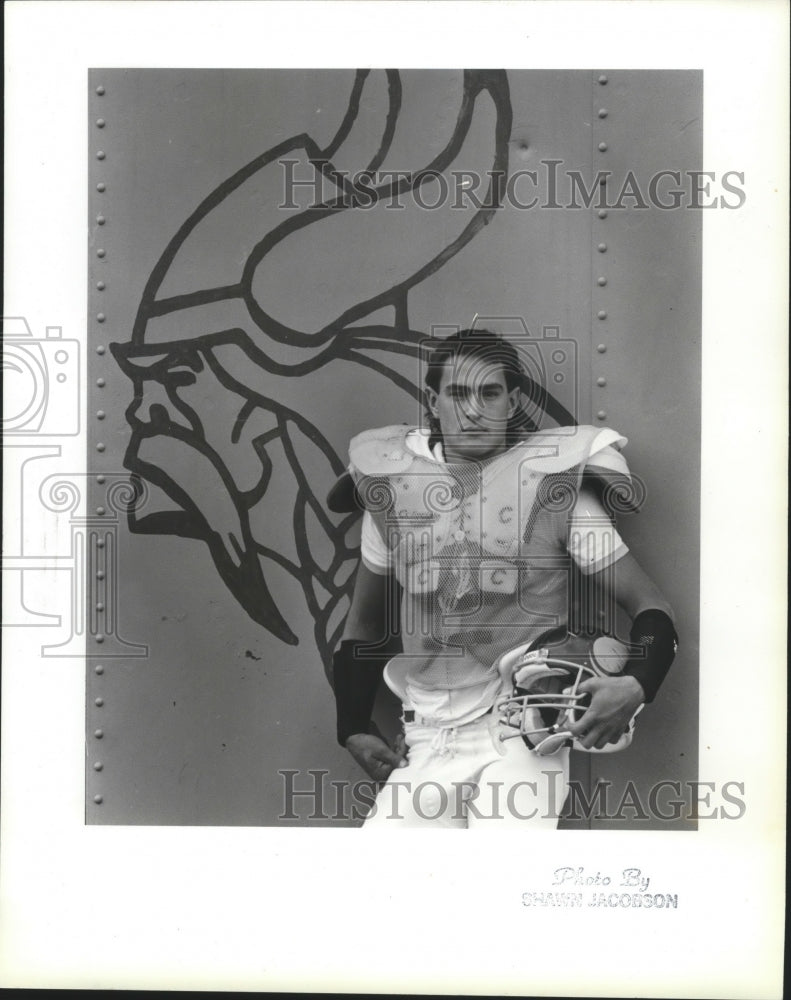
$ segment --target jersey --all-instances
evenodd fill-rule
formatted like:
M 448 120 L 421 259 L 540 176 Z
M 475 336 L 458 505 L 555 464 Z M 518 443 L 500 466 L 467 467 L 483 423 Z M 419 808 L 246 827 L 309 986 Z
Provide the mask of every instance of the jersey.
M 485 462 L 445 463 L 415 443 L 414 429 L 398 426 L 366 431 L 350 444 L 350 470 L 371 522 L 388 552 L 395 575 L 403 587 L 400 626 L 403 652 L 387 670 L 388 683 L 399 676 L 396 688 L 405 702 L 439 725 L 462 725 L 489 710 L 499 690 L 500 679 L 492 665 L 503 652 L 567 621 L 570 569 L 569 519 L 577 504 L 584 472 L 628 477 L 628 469 L 619 449 L 627 441 L 614 431 L 583 426 L 533 434 Z M 624 554 L 625 546 L 613 538 L 614 548 L 596 558 L 612 560 Z
M 604 569 L 629 551 L 593 489 L 583 484 L 570 515 L 567 545 L 569 553 L 580 571 L 586 576 Z M 370 512 L 365 510 L 363 517 L 360 548 L 362 561 L 373 573 L 382 574 L 393 572 L 392 552 L 377 528 Z M 429 431 L 419 428 L 407 432 L 405 446 L 417 455 L 444 463 L 444 454 L 441 440 L 429 447 Z

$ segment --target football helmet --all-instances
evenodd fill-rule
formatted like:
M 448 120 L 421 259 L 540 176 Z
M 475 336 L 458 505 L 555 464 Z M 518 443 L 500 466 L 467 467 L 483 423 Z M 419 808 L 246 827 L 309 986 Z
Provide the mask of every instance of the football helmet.
M 635 718 L 644 705 L 639 706 L 619 740 L 600 749 L 587 748 L 569 732 L 568 726 L 578 720 L 590 703 L 590 695 L 578 691 L 579 685 L 589 678 L 619 675 L 628 659 L 628 647 L 613 637 L 602 635 L 587 637 L 567 632 L 563 629 L 555 629 L 524 645 L 518 646 L 504 653 L 495 664 L 503 680 L 505 693 L 498 698 L 494 709 L 503 724 L 514 731 L 501 733 L 500 740 L 521 736 L 531 750 L 540 755 L 552 755 L 566 745 L 586 752 L 609 753 L 627 748 L 632 740 Z

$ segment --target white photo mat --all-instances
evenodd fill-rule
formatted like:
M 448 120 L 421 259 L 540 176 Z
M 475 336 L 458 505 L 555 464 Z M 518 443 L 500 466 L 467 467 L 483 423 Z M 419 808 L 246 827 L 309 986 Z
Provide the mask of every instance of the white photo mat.
M 744 783 L 745 813 L 739 820 L 701 819 L 697 833 L 497 834 L 473 845 L 465 834 L 439 840 L 434 832 L 372 837 L 327 829 L 94 827 L 84 825 L 84 663 L 39 658 L 28 629 L 4 632 L 0 986 L 345 991 L 603 996 L 775 997 L 782 991 L 785 788 L 785 562 L 788 8 L 784 3 L 668 3 L 11 3 L 6 10 L 6 239 L 4 316 L 25 315 L 34 330 L 61 325 L 65 336 L 85 338 L 87 70 L 95 66 L 495 66 L 513 68 L 696 68 L 704 71 L 704 170 L 744 172 L 746 199 L 739 211 L 708 211 L 703 218 L 703 386 L 700 781 L 713 784 L 712 807 L 726 781 Z M 561 866 L 613 878 L 638 867 L 658 889 L 678 894 L 678 908 L 650 912 L 613 908 L 525 908 L 522 893 L 546 887 Z M 63 443 L 63 458 L 79 469 L 85 442 L 75 437 Z

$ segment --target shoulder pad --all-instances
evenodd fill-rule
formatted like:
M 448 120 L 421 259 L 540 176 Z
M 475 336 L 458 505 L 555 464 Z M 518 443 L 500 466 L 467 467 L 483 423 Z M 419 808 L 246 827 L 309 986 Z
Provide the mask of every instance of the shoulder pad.
M 629 471 L 627 462 L 620 450 L 628 443 L 628 439 L 611 428 L 590 428 L 595 432 L 587 459 L 586 465 L 592 469 L 593 467 L 629 477 Z
M 349 454 L 353 471 L 363 475 L 379 475 L 403 473 L 412 465 L 415 457 L 406 447 L 405 441 L 407 433 L 414 428 L 404 424 L 391 426 L 369 430 L 355 436 L 350 443 Z
M 627 439 L 608 428 L 600 430 L 599 434 L 594 441 L 583 471 L 584 482 L 595 489 L 601 502 L 610 514 L 634 512 L 641 508 L 644 497 L 644 490 L 639 479 L 633 479 L 626 460 L 620 449 L 627 443 Z
M 531 434 L 517 446 L 521 460 L 527 463 L 531 469 L 547 474 L 560 472 L 579 466 L 584 466 L 590 461 L 593 454 L 611 444 L 626 441 L 617 432 L 588 425 L 538 431 Z

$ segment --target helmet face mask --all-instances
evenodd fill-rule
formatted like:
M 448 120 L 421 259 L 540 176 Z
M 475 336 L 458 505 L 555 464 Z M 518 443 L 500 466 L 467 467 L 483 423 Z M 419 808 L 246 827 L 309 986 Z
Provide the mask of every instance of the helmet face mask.
M 500 740 L 521 736 L 531 750 L 541 756 L 557 753 L 564 745 L 588 752 L 612 752 L 626 748 L 631 743 L 636 712 L 625 731 L 616 743 L 611 743 L 600 750 L 585 747 L 569 730 L 570 725 L 577 722 L 590 703 L 590 695 L 577 689 L 587 679 L 610 676 L 620 673 L 629 653 L 627 647 L 609 637 L 600 637 L 604 642 L 570 634 L 553 645 L 543 645 L 552 635 L 545 635 L 531 643 L 514 648 L 501 656 L 496 664 L 506 686 L 506 693 L 495 702 L 495 709 L 503 726 L 513 731 L 500 733 Z

